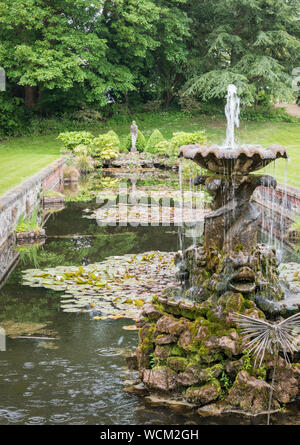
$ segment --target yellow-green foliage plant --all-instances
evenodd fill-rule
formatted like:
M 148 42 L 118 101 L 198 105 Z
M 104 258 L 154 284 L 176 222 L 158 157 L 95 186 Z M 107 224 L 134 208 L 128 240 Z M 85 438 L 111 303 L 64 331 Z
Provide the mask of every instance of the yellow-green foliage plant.
M 183 145 L 196 144 L 204 145 L 207 141 L 206 134 L 205 136 L 205 131 L 198 131 L 196 132 L 191 133 L 181 132 L 177 132 L 173 133 L 173 138 L 172 136 L 171 142 L 178 148 Z
M 169 156 L 176 156 L 177 154 L 177 150 L 176 146 L 170 141 L 164 140 L 155 145 L 154 152 L 154 153 L 161 154 Z
M 104 134 L 101 134 L 93 140 L 91 150 L 91 154 L 94 156 L 99 157 L 103 160 L 110 160 L 115 158 L 119 156 L 120 150 L 120 141 L 116 133 L 112 130 Z
M 157 153 L 167 155 L 172 157 L 176 157 L 178 155 L 178 151 L 179 147 L 183 145 L 196 144 L 205 144 L 207 141 L 204 130 L 191 133 L 181 132 L 175 132 L 172 137 L 170 141 L 164 140 L 159 142 L 155 145 L 154 152 Z
M 86 155 L 90 154 L 91 150 L 91 146 L 90 145 L 80 144 L 73 149 L 73 153 L 77 156 L 84 155 L 82 154 Z
M 75 131 L 73 132 L 66 132 L 60 133 L 57 139 L 61 140 L 66 150 L 71 150 L 71 151 L 76 147 L 81 144 L 87 145 L 91 144 L 94 137 L 90 132 L 84 131 Z

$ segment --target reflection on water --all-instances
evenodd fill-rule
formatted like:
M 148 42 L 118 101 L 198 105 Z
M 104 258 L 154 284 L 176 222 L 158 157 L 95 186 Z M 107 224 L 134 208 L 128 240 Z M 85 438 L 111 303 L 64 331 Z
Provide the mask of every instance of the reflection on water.
M 144 400 L 123 390 L 123 381 L 132 378 L 132 374 L 126 369 L 124 357 L 136 347 L 138 341 L 137 332 L 121 329 L 125 325 L 132 324 L 132 320 L 92 320 L 88 314 L 66 314 L 59 310 L 60 293 L 48 289 L 21 287 L 21 272 L 25 269 L 39 267 L 55 267 L 61 265 L 84 265 L 103 260 L 108 256 L 142 252 L 151 250 L 172 251 L 179 249 L 177 230 L 175 226 L 137 227 L 99 227 L 95 221 L 81 218 L 87 203 L 69 203 L 65 209 L 50 216 L 46 228 L 48 237 L 45 245 L 22 251 L 21 260 L 0 291 L 0 322 L 11 322 L 12 329 L 18 324 L 19 332 L 26 324 L 46 324 L 54 340 L 50 342 L 42 339 L 46 334 L 37 334 L 41 339 L 7 338 L 7 352 L 0 352 L 0 424 L 165 424 L 264 423 L 265 419 L 239 419 L 228 415 L 219 419 L 201 418 L 195 413 L 188 416 L 177 410 L 151 405 Z M 274 418 L 275 423 L 298 423 L 297 407 L 293 407 L 290 416 Z M 196 236 L 187 232 L 186 242 L 191 243 Z M 90 210 L 93 205 L 89 203 Z

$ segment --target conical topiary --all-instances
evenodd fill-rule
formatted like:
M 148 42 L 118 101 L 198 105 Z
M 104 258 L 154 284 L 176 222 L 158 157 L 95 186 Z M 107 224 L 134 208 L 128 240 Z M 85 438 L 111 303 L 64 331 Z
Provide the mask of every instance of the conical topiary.
M 145 151 L 152 153 L 156 152 L 155 151 L 155 147 L 158 143 L 163 141 L 164 139 L 164 138 L 161 132 L 157 129 L 155 129 L 152 133 L 146 145 Z

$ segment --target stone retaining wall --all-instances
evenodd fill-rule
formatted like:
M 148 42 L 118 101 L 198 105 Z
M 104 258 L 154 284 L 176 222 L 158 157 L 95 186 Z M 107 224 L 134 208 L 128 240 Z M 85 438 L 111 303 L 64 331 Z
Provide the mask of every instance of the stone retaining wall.
M 26 216 L 30 215 L 39 198 L 40 194 L 47 189 L 52 189 L 59 190 L 63 183 L 63 170 L 66 159 L 64 158 L 60 158 L 47 167 L 28 179 L 20 185 L 14 188 L 1 197 L 0 198 L 0 246 L 5 242 L 15 227 L 22 212 Z
M 0 249 L 0 289 L 4 283 L 2 280 L 7 274 L 18 259 L 19 255 L 15 248 L 15 236 L 16 235 L 12 234 L 1 244 Z
M 284 217 L 289 219 L 294 222 L 295 216 L 298 211 L 300 207 L 300 189 L 290 186 L 286 186 L 283 184 L 279 184 L 275 190 L 267 187 L 260 187 L 256 189 L 253 196 L 254 200 L 259 203 L 259 204 L 271 209 L 275 212 L 280 213 L 284 212 Z

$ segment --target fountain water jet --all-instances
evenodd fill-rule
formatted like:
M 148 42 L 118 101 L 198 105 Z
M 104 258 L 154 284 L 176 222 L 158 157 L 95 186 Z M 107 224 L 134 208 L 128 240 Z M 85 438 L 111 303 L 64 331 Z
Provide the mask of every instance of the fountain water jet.
M 227 103 L 225 107 L 225 113 L 227 120 L 226 140 L 224 146 L 226 148 L 235 148 L 235 142 L 234 131 L 235 125 L 238 129 L 239 125 L 240 104 L 240 100 L 237 94 L 237 89 L 234 84 L 229 84 L 227 92 Z

